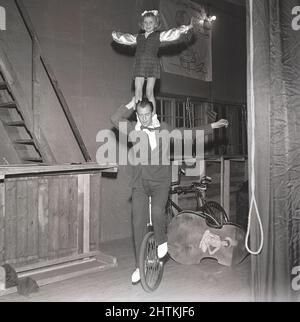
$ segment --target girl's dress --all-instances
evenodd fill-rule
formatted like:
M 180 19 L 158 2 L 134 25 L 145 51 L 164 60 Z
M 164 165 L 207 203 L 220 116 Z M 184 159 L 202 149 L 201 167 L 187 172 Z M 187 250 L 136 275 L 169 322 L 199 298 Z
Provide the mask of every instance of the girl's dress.
M 151 77 L 158 79 L 160 78 L 160 63 L 158 55 L 159 48 L 161 44 L 178 40 L 182 34 L 186 34 L 193 26 L 181 26 L 181 27 L 162 32 L 155 31 L 147 35 L 146 33 L 136 35 L 119 33 L 113 32 L 112 34 L 113 40 L 123 45 L 137 45 L 133 73 L 133 77 L 142 77 L 146 78 Z

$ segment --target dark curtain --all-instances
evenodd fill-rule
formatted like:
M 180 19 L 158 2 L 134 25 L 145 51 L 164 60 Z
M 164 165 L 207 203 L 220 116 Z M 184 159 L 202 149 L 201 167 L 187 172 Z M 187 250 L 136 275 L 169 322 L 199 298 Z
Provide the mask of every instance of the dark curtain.
M 264 234 L 264 246 L 260 254 L 252 257 L 252 280 L 253 300 L 258 301 L 290 301 L 299 300 L 300 291 L 292 290 L 292 268 L 300 265 L 300 32 L 292 29 L 292 8 L 300 5 L 300 0 L 247 0 L 248 60 L 248 107 L 251 103 L 251 98 L 254 98 L 255 122 L 255 141 L 252 140 L 253 123 L 249 114 L 248 132 L 249 138 L 249 161 L 252 144 L 255 144 L 256 156 L 254 170 L 250 167 L 249 174 L 255 174 L 256 186 L 255 194 L 262 222 Z M 253 250 L 258 249 L 261 236 L 254 210 L 251 225 L 250 243 Z M 252 6 L 252 25 L 254 49 L 253 54 L 253 74 L 251 70 L 251 19 L 250 10 Z M 253 78 L 254 87 L 250 86 Z

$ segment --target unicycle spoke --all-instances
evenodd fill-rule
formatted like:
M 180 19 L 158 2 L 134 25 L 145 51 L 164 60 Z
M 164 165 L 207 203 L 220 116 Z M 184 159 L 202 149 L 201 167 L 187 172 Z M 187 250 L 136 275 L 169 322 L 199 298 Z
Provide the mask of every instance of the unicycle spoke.
M 143 287 L 145 291 L 150 292 L 154 291 L 159 285 L 162 278 L 163 270 L 163 264 L 159 259 L 157 255 L 157 244 L 154 239 L 154 235 L 153 232 L 149 232 L 144 238 L 142 243 L 140 255 L 140 260 L 141 282 Z
M 150 288 L 154 288 L 157 281 L 157 278 L 161 268 L 160 267 L 161 264 L 157 261 L 147 267 L 146 279 L 148 284 Z

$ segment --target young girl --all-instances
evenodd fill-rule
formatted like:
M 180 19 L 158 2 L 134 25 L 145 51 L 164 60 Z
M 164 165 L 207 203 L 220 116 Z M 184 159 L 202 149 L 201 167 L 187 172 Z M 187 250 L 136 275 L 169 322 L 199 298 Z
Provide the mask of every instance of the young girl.
M 178 28 L 171 29 L 163 32 L 159 32 L 160 22 L 159 15 L 157 10 L 150 11 L 146 11 L 141 14 L 140 27 L 145 32 L 137 35 L 125 34 L 114 31 L 112 34 L 113 40 L 123 45 L 137 46 L 134 67 L 133 75 L 135 79 L 135 102 L 142 101 L 143 91 L 143 87 L 145 80 L 147 80 L 146 93 L 148 100 L 152 102 L 154 109 L 153 114 L 156 115 L 156 104 L 154 96 L 154 88 L 156 80 L 160 78 L 160 64 L 158 55 L 158 51 L 161 43 L 171 42 L 179 39 L 182 34 L 186 34 L 193 27 L 192 23 L 187 26 L 183 25 Z

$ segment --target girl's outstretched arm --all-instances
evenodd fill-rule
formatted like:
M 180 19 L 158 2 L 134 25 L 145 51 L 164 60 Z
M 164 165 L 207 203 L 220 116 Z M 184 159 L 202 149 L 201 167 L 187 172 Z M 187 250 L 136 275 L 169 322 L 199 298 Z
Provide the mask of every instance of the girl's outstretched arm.
M 160 33 L 160 41 L 164 43 L 166 42 L 170 42 L 175 41 L 179 39 L 181 35 L 186 34 L 189 30 L 193 28 L 193 25 L 191 24 L 189 25 L 183 25 L 177 28 L 169 29 L 171 30 L 165 31 Z
M 137 37 L 134 35 L 128 33 L 124 33 L 118 32 L 113 31 L 112 33 L 112 37 L 114 41 L 120 44 L 125 45 L 133 46 L 137 44 Z

